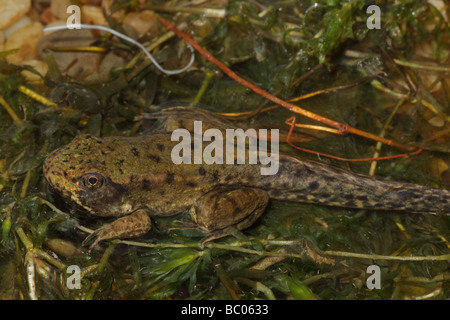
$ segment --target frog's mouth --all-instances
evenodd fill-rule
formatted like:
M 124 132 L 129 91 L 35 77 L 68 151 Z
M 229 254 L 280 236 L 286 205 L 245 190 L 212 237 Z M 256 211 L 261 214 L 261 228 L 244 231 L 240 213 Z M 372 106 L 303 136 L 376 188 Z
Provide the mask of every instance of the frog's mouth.
M 80 200 L 76 197 L 74 193 L 72 193 L 65 189 L 60 187 L 64 182 L 60 183 L 57 182 L 59 179 L 46 178 L 47 182 L 47 190 L 52 196 L 56 196 L 58 197 L 70 206 L 79 211 L 83 213 L 87 213 L 91 212 L 90 210 L 81 204 Z M 79 188 L 77 185 L 73 184 L 75 188 Z
M 63 194 L 63 193 L 57 190 L 49 183 L 47 183 L 47 193 L 51 195 L 52 198 L 59 204 L 60 204 L 63 209 L 69 210 L 73 210 L 82 214 L 88 214 L 91 212 L 81 205 L 71 197 Z

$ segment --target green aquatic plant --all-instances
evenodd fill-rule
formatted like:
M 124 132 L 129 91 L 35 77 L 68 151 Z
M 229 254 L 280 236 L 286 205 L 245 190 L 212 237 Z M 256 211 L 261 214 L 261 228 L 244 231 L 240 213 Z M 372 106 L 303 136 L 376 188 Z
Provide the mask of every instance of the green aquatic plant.
M 72 77 L 58 67 L 56 51 L 41 55 L 50 68 L 40 83 L 29 83 L 21 71 L 37 72 L 28 66 L 13 66 L 0 59 L 0 275 L 0 299 L 8 299 L 355 299 L 449 298 L 448 264 L 450 221 L 446 216 L 425 216 L 350 210 L 274 201 L 255 226 L 243 232 L 200 247 L 201 231 L 182 228 L 189 215 L 155 219 L 155 228 L 147 235 L 132 242 L 121 241 L 97 246 L 91 251 L 79 246 L 89 231 L 79 225 L 94 229 L 104 222 L 88 220 L 49 191 L 42 173 L 42 163 L 49 152 L 69 142 L 79 133 L 90 133 L 101 136 L 139 134 L 153 125 L 142 119 L 142 114 L 157 111 L 166 105 L 192 104 L 219 112 L 257 111 L 269 105 L 264 99 L 233 81 L 197 54 L 194 67 L 180 75 L 164 76 L 133 47 L 116 38 L 100 37 L 93 45 L 126 58 L 126 65 L 112 68 L 105 79 L 99 82 Z M 448 89 L 446 79 L 449 47 L 448 42 L 449 30 L 444 14 L 427 1 L 250 1 L 240 0 L 215 8 L 167 7 L 162 0 L 140 5 L 138 1 L 116 1 L 108 18 L 111 27 L 120 31 L 121 20 L 128 12 L 150 9 L 180 25 L 205 48 L 234 71 L 263 89 L 287 100 L 328 88 L 341 88 L 297 102 L 301 106 L 332 119 L 375 133 L 382 132 L 405 144 L 418 145 L 426 141 L 427 151 L 415 156 L 374 164 L 377 175 L 445 188 L 446 169 L 433 176 L 429 167 L 448 162 Z M 398 150 L 353 136 L 340 136 L 306 130 L 298 133 L 304 147 L 329 154 L 344 154 L 348 157 L 360 158 L 376 152 L 392 156 Z M 141 39 L 159 63 L 170 70 L 184 65 L 191 53 L 183 42 L 158 24 L 158 39 Z M 288 128 L 283 122 L 291 115 L 287 110 L 274 109 L 243 120 L 247 125 L 280 127 L 285 134 Z M 369 173 L 371 163 L 345 163 L 303 154 L 283 144 L 281 150 L 343 167 L 356 172 Z M 368 290 L 366 286 L 367 267 L 372 264 L 380 265 L 383 280 L 381 290 Z M 80 289 L 69 289 L 60 279 L 68 279 L 68 265 L 79 265 L 83 276 Z M 366 24 L 369 4 L 380 6 L 381 28 L 369 30 Z M 437 75 L 433 81 L 442 88 L 437 94 L 429 88 L 420 69 L 431 65 Z M 425 63 L 411 64 L 416 48 L 426 44 L 432 54 Z M 440 118 L 444 124 L 436 127 L 430 119 Z M 301 123 L 317 124 L 311 120 L 302 118 Z M 2 52 L 2 58 L 14 52 Z

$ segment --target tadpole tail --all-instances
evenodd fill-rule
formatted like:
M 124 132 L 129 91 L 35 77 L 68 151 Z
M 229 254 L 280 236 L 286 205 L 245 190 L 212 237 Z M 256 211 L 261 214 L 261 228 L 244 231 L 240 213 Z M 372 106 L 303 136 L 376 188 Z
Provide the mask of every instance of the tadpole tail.
M 416 184 L 391 181 L 353 173 L 330 166 L 306 160 L 284 156 L 280 156 L 279 170 L 276 175 L 260 178 L 257 184 L 267 190 L 271 198 L 352 208 L 383 210 L 404 210 L 413 212 L 434 213 L 442 212 L 450 213 L 450 191 Z

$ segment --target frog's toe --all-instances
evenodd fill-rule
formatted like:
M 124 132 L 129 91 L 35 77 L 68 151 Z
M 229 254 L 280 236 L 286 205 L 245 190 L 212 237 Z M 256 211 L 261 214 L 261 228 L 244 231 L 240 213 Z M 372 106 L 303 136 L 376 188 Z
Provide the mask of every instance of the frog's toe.
M 103 228 L 101 228 L 93 232 L 89 235 L 83 240 L 82 245 L 83 247 L 87 247 L 89 245 L 89 250 L 90 249 L 94 248 L 100 241 L 109 239 L 111 237 L 108 237 L 108 232 Z M 92 242 L 92 244 L 88 245 L 90 244 L 88 243 Z

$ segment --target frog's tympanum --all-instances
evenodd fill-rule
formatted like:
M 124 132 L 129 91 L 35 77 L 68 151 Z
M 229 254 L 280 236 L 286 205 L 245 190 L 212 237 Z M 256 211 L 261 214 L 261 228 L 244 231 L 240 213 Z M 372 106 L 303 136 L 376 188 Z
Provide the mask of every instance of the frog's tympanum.
M 198 227 L 208 232 L 211 238 L 221 237 L 233 228 L 241 230 L 250 226 L 263 212 L 268 204 L 269 198 L 342 207 L 381 210 L 401 210 L 420 213 L 450 212 L 450 191 L 412 184 L 389 181 L 352 173 L 330 166 L 296 157 L 280 154 L 278 172 L 273 175 L 260 175 L 260 164 L 174 164 L 171 157 L 172 148 L 179 142 L 171 140 L 171 132 L 177 128 L 192 129 L 193 120 L 203 121 L 203 131 L 213 127 L 222 130 L 233 128 L 233 124 L 218 118 L 214 114 L 201 109 L 173 108 L 159 114 L 159 127 L 153 132 L 134 137 L 108 137 L 100 138 L 87 134 L 76 137 L 72 142 L 50 154 L 44 163 L 44 174 L 50 186 L 64 197 L 91 215 L 106 217 L 118 217 L 113 222 L 102 227 L 88 237 L 95 244 L 102 240 L 135 237 L 145 234 L 151 227 L 151 216 L 171 216 L 187 210 Z

